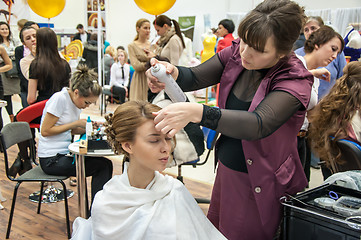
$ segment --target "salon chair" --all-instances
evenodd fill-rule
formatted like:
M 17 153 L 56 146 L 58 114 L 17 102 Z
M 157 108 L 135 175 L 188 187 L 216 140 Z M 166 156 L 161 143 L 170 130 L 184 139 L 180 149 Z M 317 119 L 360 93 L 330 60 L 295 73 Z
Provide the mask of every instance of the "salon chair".
M 67 196 L 67 191 L 66 186 L 64 182 L 69 176 L 59 176 L 49 175 L 44 172 L 36 161 L 35 145 L 34 143 L 33 136 L 30 130 L 29 124 L 25 122 L 12 122 L 5 125 L 1 131 L 0 136 L 0 141 L 3 147 L 3 152 L 5 167 L 5 171 L 7 176 L 10 181 L 17 182 L 14 189 L 12 203 L 10 211 L 8 225 L 6 235 L 6 239 L 8 239 L 10 235 L 11 228 L 15 207 L 18 189 L 23 182 L 41 182 L 40 192 L 44 192 L 43 191 L 44 182 L 59 182 L 62 186 L 65 197 L 64 199 L 66 220 L 67 236 L 69 238 L 71 237 L 69 216 Z M 28 142 L 30 149 L 30 159 L 36 166 L 31 169 L 20 176 L 16 178 L 10 176 L 9 171 L 9 154 L 12 150 L 11 148 L 15 145 L 22 142 Z M 40 210 L 42 201 L 38 201 L 38 205 L 37 214 L 40 214 Z M 36 223 L 36 216 L 33 217 Z
M 205 159 L 201 162 L 199 158 L 193 161 L 183 163 L 179 165 L 178 166 L 178 172 L 177 179 L 181 181 L 183 184 L 182 167 L 185 166 L 193 166 L 194 169 L 198 166 L 204 165 L 208 160 L 211 153 L 214 148 L 218 135 L 218 133 L 214 130 L 205 127 L 201 127 L 204 135 L 204 140 L 206 144 L 207 152 Z M 209 199 L 197 198 L 196 197 L 196 201 L 199 203 L 210 203 Z

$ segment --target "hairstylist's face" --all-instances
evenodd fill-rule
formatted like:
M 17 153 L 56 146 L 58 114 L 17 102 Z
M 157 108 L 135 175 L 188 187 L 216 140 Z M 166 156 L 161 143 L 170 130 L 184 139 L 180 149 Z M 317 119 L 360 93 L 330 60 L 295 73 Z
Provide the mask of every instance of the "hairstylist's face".
M 273 37 L 269 37 L 265 45 L 263 53 L 245 44 L 241 38 L 240 45 L 240 53 L 243 67 L 249 70 L 255 70 L 269 68 L 273 67 L 279 60 L 283 55 L 282 56 L 278 55 L 275 47 Z
M 322 67 L 326 66 L 332 62 L 336 58 L 339 53 L 341 49 L 341 42 L 339 38 L 337 37 L 335 37 L 331 39 L 331 40 L 320 46 L 317 46 L 316 44 L 314 51 L 315 52 L 317 57 L 315 58 L 319 60 L 319 62 L 318 67 Z
M 163 27 L 161 27 L 156 24 L 154 24 L 154 27 L 156 31 L 159 36 L 164 36 L 167 31 L 169 28 L 170 27 L 166 24 L 163 25 Z
M 224 27 L 224 26 L 220 24 L 219 26 L 218 24 L 218 27 L 217 32 L 218 36 L 223 37 L 227 35 L 229 33 L 227 29 L 225 28 Z
M 144 38 L 148 39 L 150 35 L 150 23 L 148 22 L 144 22 L 139 29 L 137 26 L 137 31 L 139 35 L 140 38 Z
M 36 30 L 34 29 L 28 29 L 23 31 L 23 43 L 27 48 L 31 49 L 36 46 Z
M 307 22 L 304 27 L 304 35 L 306 40 L 308 40 L 311 34 L 320 28 L 319 23 L 316 21 L 314 20 L 310 20 L 312 21 Z
M 6 24 L 2 24 L 1 26 L 0 24 L 0 34 L 3 38 L 7 38 L 9 35 L 9 29 L 7 25 Z
M 129 153 L 130 159 L 130 164 L 138 170 L 139 174 L 147 172 L 151 172 L 158 171 L 162 172 L 166 167 L 168 162 L 172 144 L 172 139 L 163 134 L 155 129 L 155 125 L 153 120 L 148 120 L 140 126 L 136 131 L 136 135 L 133 142 L 128 142 L 122 143 L 123 149 Z

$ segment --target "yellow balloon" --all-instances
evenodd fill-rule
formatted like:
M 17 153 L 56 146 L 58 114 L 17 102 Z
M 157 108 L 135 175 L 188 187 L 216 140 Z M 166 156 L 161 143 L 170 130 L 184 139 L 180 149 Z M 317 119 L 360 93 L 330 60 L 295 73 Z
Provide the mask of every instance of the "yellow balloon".
M 51 18 L 56 16 L 60 14 L 63 10 L 64 9 L 66 0 L 27 0 L 28 3 L 31 9 L 37 14 L 45 18 Z
M 175 0 L 159 0 L 153 1 L 155 0 L 134 0 L 138 7 L 145 12 L 146 12 L 153 15 L 159 15 L 165 12 L 171 8 L 174 4 L 177 1 Z

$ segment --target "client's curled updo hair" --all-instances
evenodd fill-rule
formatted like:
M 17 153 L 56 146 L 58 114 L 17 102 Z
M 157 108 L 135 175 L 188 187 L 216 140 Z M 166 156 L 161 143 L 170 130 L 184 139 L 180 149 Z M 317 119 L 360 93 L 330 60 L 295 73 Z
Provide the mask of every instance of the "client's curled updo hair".
M 72 91 L 78 90 L 81 96 L 85 97 L 94 96 L 98 96 L 101 94 L 102 90 L 101 86 L 98 83 L 98 76 L 96 72 L 92 69 L 89 69 L 86 65 L 80 64 L 77 68 L 77 70 L 72 74 L 71 81 L 71 87 L 70 87 Z
M 107 135 L 107 140 L 112 148 L 116 154 L 125 154 L 126 157 L 130 157 L 128 153 L 122 149 L 121 143 L 126 142 L 133 142 L 136 135 L 136 131 L 142 124 L 148 120 L 153 120 L 155 116 L 151 113 L 162 109 L 158 106 L 145 101 L 129 101 L 117 107 L 114 114 L 110 114 L 106 116 L 105 131 Z
M 335 172 L 335 165 L 344 163 L 346 159 L 341 159 L 341 152 L 336 142 L 339 139 L 348 137 L 349 127 L 352 121 L 352 119 L 361 106 L 361 62 L 355 61 L 347 64 L 343 70 L 343 76 L 336 80 L 335 84 L 327 95 L 323 97 L 319 104 L 316 105 L 312 110 L 307 113 L 307 117 L 311 123 L 309 129 L 309 138 L 312 143 L 312 147 L 321 159 L 326 162 L 326 166 L 330 168 Z M 330 136 L 335 137 L 331 140 Z

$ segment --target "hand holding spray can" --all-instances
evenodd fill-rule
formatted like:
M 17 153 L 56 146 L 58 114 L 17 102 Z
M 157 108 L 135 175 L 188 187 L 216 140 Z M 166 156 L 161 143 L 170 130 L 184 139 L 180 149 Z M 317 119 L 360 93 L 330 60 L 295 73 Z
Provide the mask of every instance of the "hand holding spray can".
M 165 83 L 165 91 L 167 95 L 168 95 L 172 102 L 186 102 L 187 99 L 186 96 L 179 86 L 170 74 L 168 74 L 167 75 L 165 66 L 159 63 L 158 63 L 151 67 L 151 74 L 157 78 L 160 82 Z

